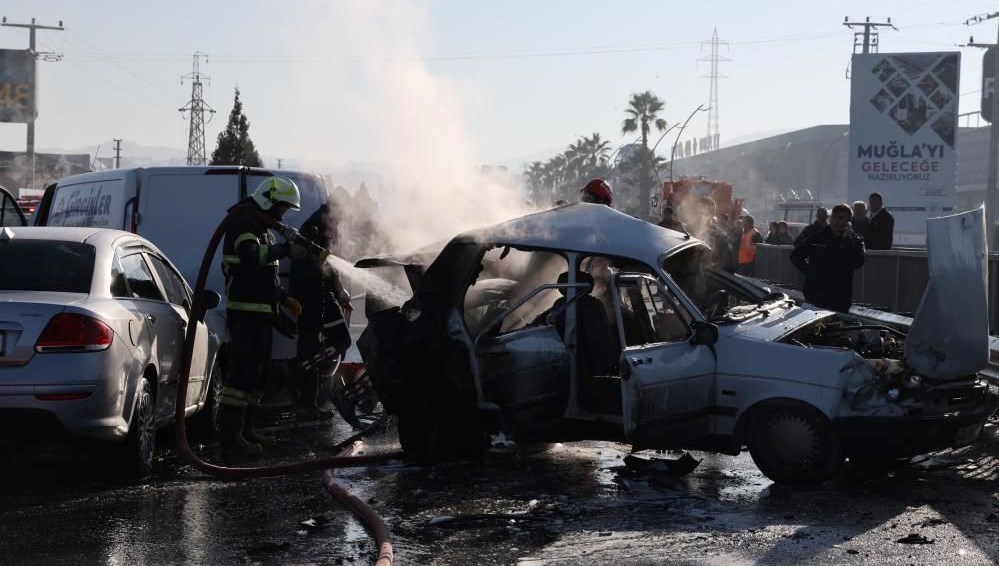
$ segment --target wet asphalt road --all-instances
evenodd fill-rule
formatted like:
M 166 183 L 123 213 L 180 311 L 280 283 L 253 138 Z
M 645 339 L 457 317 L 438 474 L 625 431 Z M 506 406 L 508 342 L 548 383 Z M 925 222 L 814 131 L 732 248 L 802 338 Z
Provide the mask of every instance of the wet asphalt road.
M 758 472 L 747 454 L 736 457 L 694 454 L 704 460 L 694 472 L 682 478 L 634 471 L 622 464 L 629 448 L 614 443 L 580 443 L 542 447 L 494 447 L 482 462 L 419 467 L 400 462 L 377 467 L 340 470 L 341 481 L 383 516 L 393 535 L 397 564 L 712 564 L 993 564 L 999 557 L 999 458 L 999 433 L 991 426 L 985 439 L 969 449 L 941 454 L 887 473 L 864 473 L 850 469 L 823 486 L 806 489 L 775 486 Z M 15 460 L 5 466 L 0 489 L 0 564 L 371 564 L 375 547 L 359 522 L 325 493 L 318 473 L 240 482 L 219 481 L 194 471 L 167 446 L 152 480 L 126 486 L 106 480 L 99 464 Z M 331 455 L 331 446 L 351 434 L 347 426 L 338 420 L 275 427 L 282 444 L 260 462 L 271 463 Z M 392 427 L 364 443 L 367 454 L 398 449 Z M 201 446 L 205 458 L 218 459 L 216 446 Z M 312 518 L 317 526 L 301 525 Z

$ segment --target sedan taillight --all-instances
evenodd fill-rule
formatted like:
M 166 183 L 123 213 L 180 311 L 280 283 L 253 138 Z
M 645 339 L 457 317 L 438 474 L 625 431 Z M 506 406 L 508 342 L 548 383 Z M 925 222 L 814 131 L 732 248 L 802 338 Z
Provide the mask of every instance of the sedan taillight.
M 105 350 L 112 344 L 113 332 L 109 326 L 97 319 L 79 314 L 61 313 L 52 318 L 44 329 L 35 346 L 35 350 L 40 353 L 51 352 L 65 352 L 96 351 Z

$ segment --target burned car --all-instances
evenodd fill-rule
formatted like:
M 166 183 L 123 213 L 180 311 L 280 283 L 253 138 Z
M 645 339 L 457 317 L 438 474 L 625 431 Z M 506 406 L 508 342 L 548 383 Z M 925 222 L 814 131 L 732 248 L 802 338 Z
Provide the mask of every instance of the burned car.
M 831 476 L 846 459 L 904 457 L 974 442 L 998 399 L 978 373 L 989 362 L 982 211 L 930 221 L 931 282 L 912 327 L 902 330 L 853 316 L 813 308 L 710 265 L 710 249 L 696 238 L 647 223 L 601 205 L 579 203 L 546 211 L 455 236 L 427 267 L 399 261 L 414 292 L 402 305 L 373 299 L 369 307 L 369 326 L 358 343 L 385 410 L 399 416 L 399 439 L 406 453 L 429 459 L 476 456 L 486 448 L 489 434 L 502 431 L 516 440 L 545 442 L 598 439 L 630 443 L 635 450 L 685 448 L 736 454 L 747 448 L 761 471 L 774 481 L 815 482 Z M 357 266 L 385 266 L 393 263 L 368 259 Z M 960 306 L 944 300 L 954 296 L 963 297 Z

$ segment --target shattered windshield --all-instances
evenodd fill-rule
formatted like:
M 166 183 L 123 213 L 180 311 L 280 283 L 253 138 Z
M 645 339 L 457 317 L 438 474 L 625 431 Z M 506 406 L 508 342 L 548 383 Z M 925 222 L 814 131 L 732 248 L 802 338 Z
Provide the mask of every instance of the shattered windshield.
M 708 321 L 724 323 L 737 321 L 769 301 L 785 297 L 783 295 L 771 294 L 747 281 L 740 279 L 714 264 L 710 249 L 699 247 L 692 247 L 665 258 L 660 265 Z

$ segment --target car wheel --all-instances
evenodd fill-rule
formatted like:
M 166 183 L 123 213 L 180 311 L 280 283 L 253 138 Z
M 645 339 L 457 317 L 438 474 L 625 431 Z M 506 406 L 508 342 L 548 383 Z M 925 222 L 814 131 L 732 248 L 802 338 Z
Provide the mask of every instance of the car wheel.
M 120 449 L 119 453 L 122 471 L 126 477 L 139 479 L 148 476 L 152 471 L 154 457 L 156 445 L 156 430 L 155 397 L 149 384 L 145 378 L 140 378 L 137 387 L 137 398 L 127 437 Z
M 200 439 L 212 439 L 220 429 L 219 414 L 220 401 L 225 381 L 225 375 L 217 355 L 209 376 L 208 388 L 204 405 L 198 413 L 188 420 L 188 427 L 189 433 Z
M 763 410 L 752 417 L 748 440 L 749 448 L 754 462 L 764 475 L 776 482 L 791 483 L 817 483 L 829 478 L 838 470 L 844 459 L 839 440 L 824 417 L 802 409 L 780 408 Z

